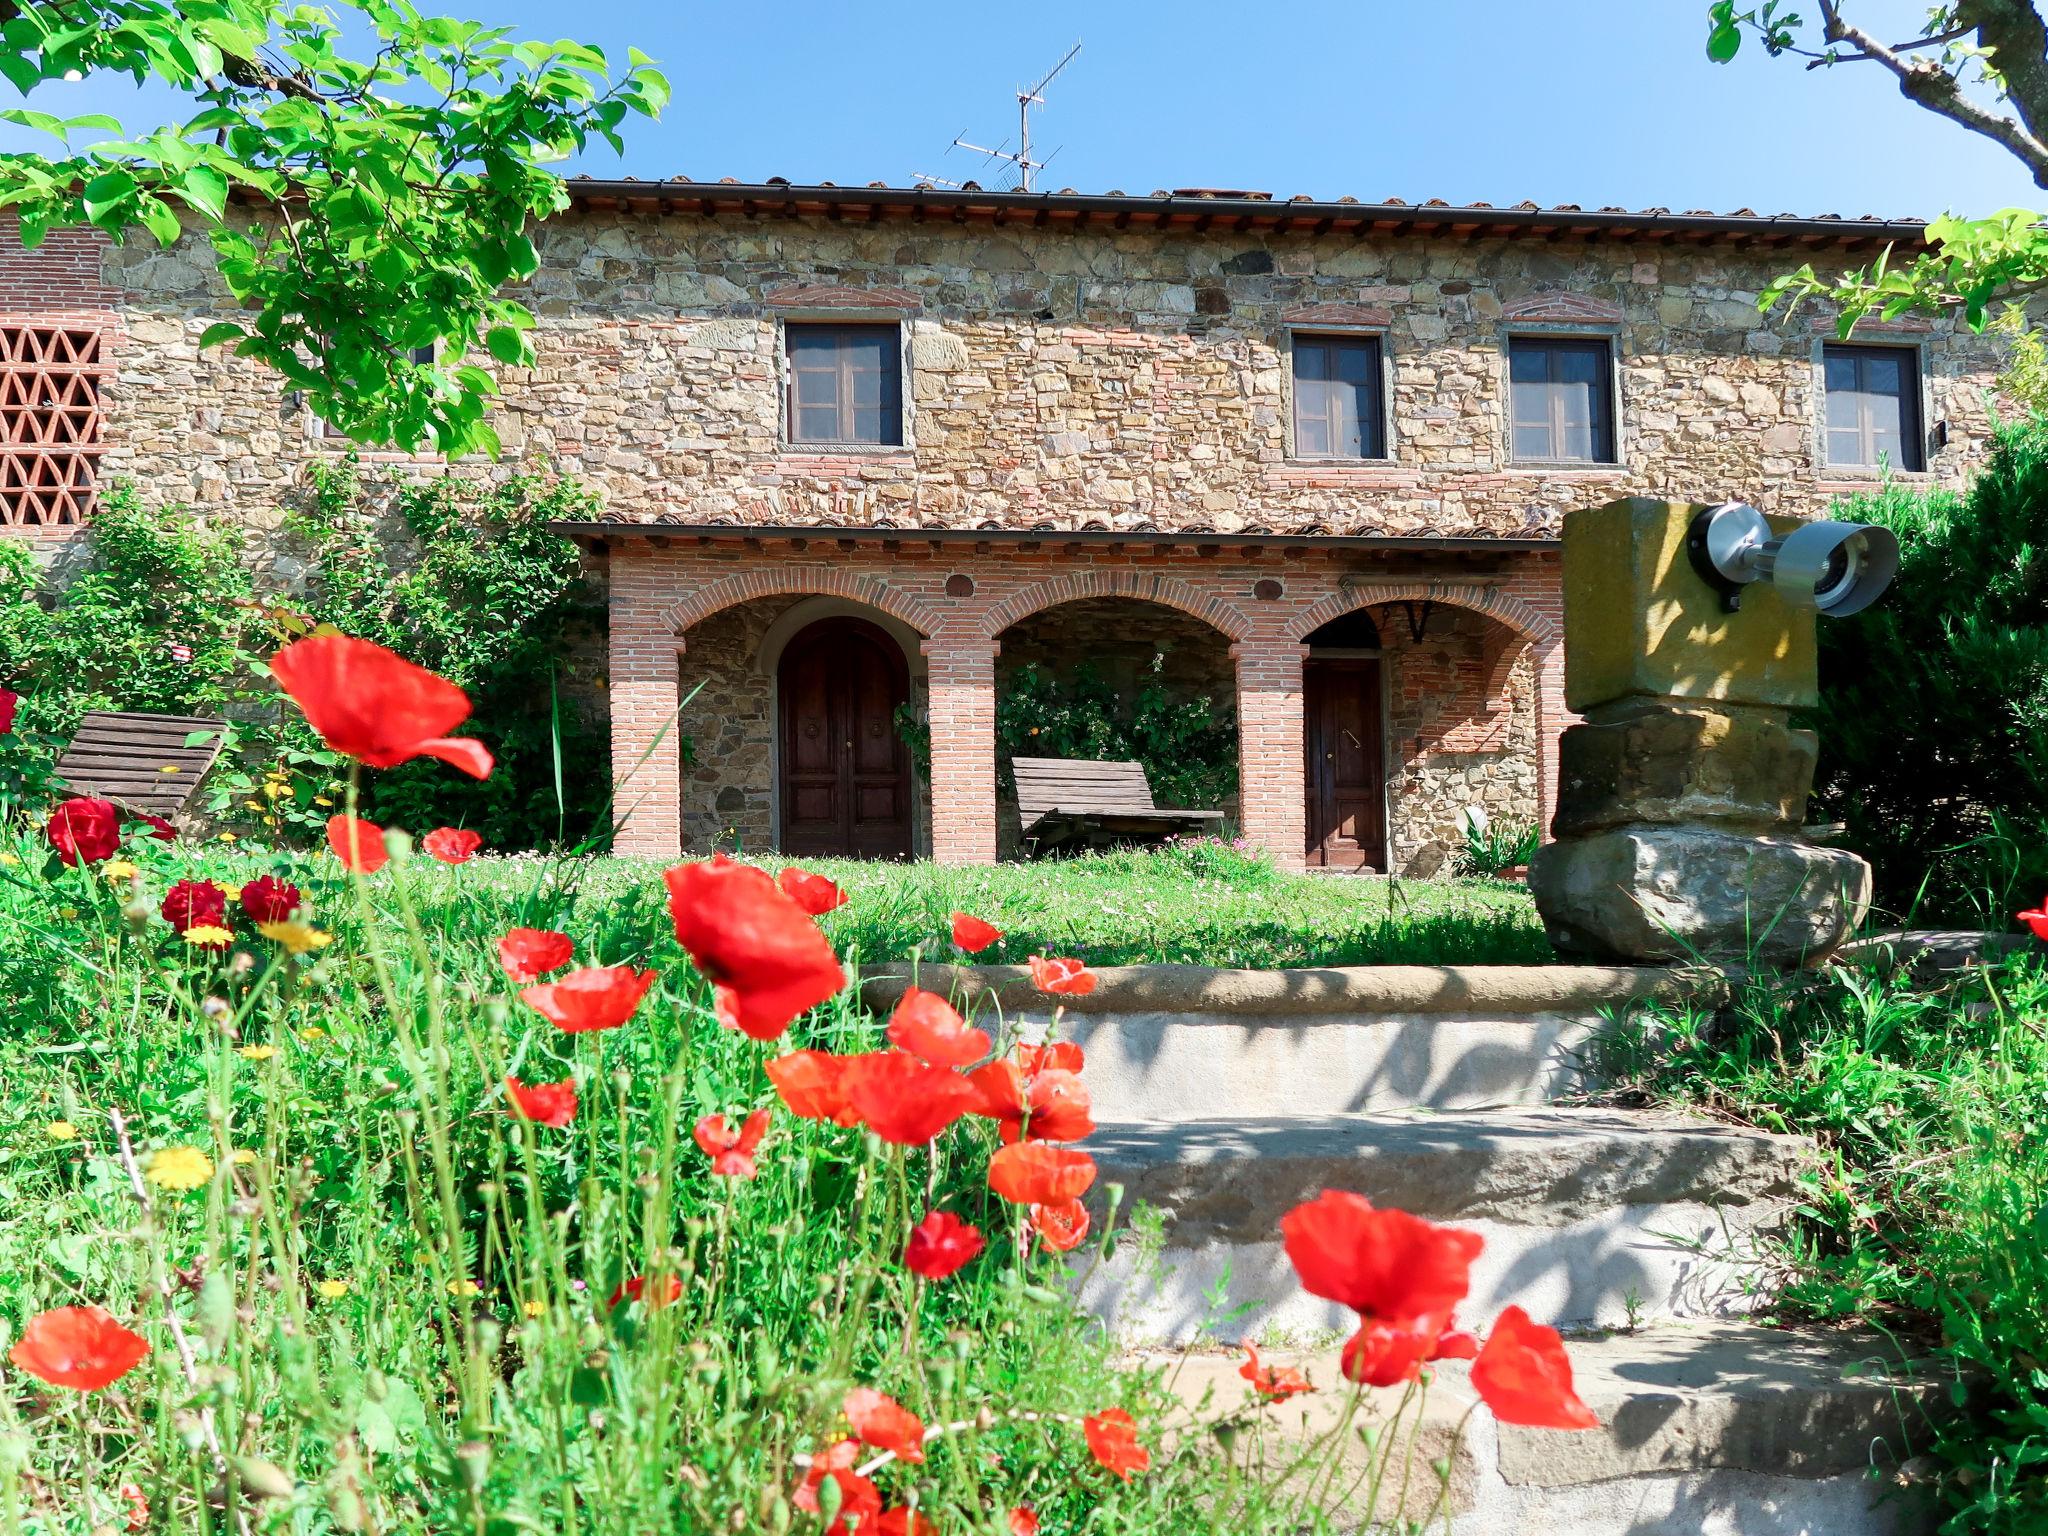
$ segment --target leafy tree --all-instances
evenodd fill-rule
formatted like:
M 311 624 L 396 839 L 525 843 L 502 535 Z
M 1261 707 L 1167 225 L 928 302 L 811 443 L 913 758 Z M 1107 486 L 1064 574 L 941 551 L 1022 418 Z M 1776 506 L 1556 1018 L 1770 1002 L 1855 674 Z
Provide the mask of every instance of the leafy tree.
M 1804 59 L 1809 69 L 1864 64 L 1890 72 L 1906 99 L 2006 149 L 2024 165 L 2038 186 L 2048 190 L 2048 24 L 2032 0 L 1953 0 L 1931 7 L 1918 36 L 1892 44 L 1850 15 L 1844 0 L 1817 0 L 1817 25 L 1776 0 L 1739 12 L 1734 0 L 1714 0 L 1708 7 L 1708 57 L 1726 64 L 1753 38 L 1772 56 Z M 1969 326 L 1982 329 L 1994 298 L 2013 298 L 2048 285 L 2048 234 L 2040 212 L 2014 208 L 1973 220 L 1946 214 L 1928 225 L 1928 249 L 1898 262 L 1890 249 L 1870 265 L 1824 279 L 1809 264 L 1775 281 L 1762 295 L 1765 309 L 1787 298 L 1822 296 L 1839 304 L 1842 335 L 1872 312 L 1888 320 L 1906 312 L 1960 308 Z
M 167 246 L 191 226 L 211 241 L 223 279 L 248 316 L 209 327 L 201 341 L 269 364 L 326 419 L 360 442 L 411 448 L 430 439 L 447 454 L 495 450 L 497 438 L 483 416 L 494 382 L 473 355 L 513 366 L 531 362 L 531 312 L 499 291 L 538 266 L 527 224 L 567 205 L 563 180 L 546 167 L 600 138 L 622 148 L 618 128 L 630 112 L 654 116 L 670 95 L 665 80 L 636 49 L 618 82 L 600 50 L 573 42 L 512 41 L 505 29 L 421 13 L 407 0 L 340 0 L 338 11 L 271 0 L 0 0 L 0 73 L 31 101 L 51 83 L 100 76 L 169 84 L 197 107 L 190 117 L 130 133 L 109 115 L 62 118 L 30 107 L 7 108 L 0 117 L 54 135 L 60 153 L 0 153 L 0 208 L 18 214 L 23 242 L 34 246 L 52 226 L 91 224 L 120 239 L 138 227 Z M 76 135 L 113 135 L 75 148 Z

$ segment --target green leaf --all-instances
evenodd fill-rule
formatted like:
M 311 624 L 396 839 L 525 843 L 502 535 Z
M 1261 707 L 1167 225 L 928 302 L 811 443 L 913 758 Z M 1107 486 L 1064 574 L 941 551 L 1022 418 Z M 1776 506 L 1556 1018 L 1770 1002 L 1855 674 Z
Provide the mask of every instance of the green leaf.
M 493 328 L 486 337 L 487 348 L 494 359 L 501 363 L 509 365 L 520 364 L 526 360 L 526 346 L 523 338 L 517 330 L 503 326 Z
M 180 185 L 181 194 L 190 206 L 214 219 L 223 217 L 229 186 L 226 176 L 211 166 L 194 165 L 185 172 Z
M 242 326 L 234 322 L 217 322 L 207 327 L 202 334 L 199 343 L 201 350 L 227 341 L 240 339 L 246 334 Z M 195 744 L 188 741 L 188 745 Z
M 1711 28 L 1707 44 L 1707 55 L 1712 62 L 1721 63 L 1729 62 L 1738 54 L 1741 43 L 1741 35 L 1739 29 L 1731 23 L 1724 23 Z
M 0 48 L 0 75 L 4 75 L 24 96 L 41 83 L 42 75 L 40 70 L 16 52 Z
M 138 216 L 145 227 L 165 248 L 175 244 L 182 235 L 182 227 L 175 211 L 160 199 L 151 196 L 138 203 Z

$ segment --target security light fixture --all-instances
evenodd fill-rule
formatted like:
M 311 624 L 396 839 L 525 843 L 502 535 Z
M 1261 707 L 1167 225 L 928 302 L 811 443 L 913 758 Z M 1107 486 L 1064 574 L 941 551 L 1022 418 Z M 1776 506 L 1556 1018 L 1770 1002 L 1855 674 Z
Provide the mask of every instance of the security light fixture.
M 1720 594 L 1724 611 L 1736 612 L 1746 585 L 1767 578 L 1787 604 L 1831 617 L 1844 617 L 1870 606 L 1890 585 L 1898 569 L 1898 543 L 1890 530 L 1871 525 L 1824 521 L 1806 522 L 1784 536 L 1775 536 L 1762 514 L 1746 504 L 1730 502 L 1704 509 L 1693 519 L 1688 536 L 1688 554 L 1697 573 Z

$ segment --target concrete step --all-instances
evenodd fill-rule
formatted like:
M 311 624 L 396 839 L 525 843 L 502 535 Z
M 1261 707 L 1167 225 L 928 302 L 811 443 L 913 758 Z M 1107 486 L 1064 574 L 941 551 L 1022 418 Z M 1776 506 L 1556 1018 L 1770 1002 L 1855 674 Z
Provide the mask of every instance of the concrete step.
M 1420 1463 L 1404 1511 L 1412 1519 L 1424 1515 L 1442 1488 L 1427 1461 L 1449 1458 L 1451 1530 L 1459 1536 L 1502 1536 L 1547 1530 L 1597 1536 L 1894 1536 L 1933 1528 L 1923 1504 L 1893 1474 L 1915 1451 L 1941 1398 L 1938 1373 L 1879 1335 L 1794 1333 L 1724 1320 L 1567 1339 L 1577 1391 L 1602 1422 L 1596 1431 L 1558 1432 L 1499 1425 L 1483 1406 L 1456 1430 L 1474 1399 L 1464 1363 L 1445 1362 L 1423 1401 Z M 1265 1363 L 1303 1368 L 1318 1391 L 1261 1412 L 1268 1437 L 1238 1436 L 1274 1465 L 1337 1422 L 1347 1395 L 1336 1352 L 1265 1352 Z M 1141 1352 L 1130 1363 L 1160 1369 L 1197 1422 L 1251 1403 L 1236 1355 Z M 1398 1396 L 1366 1393 L 1362 1420 L 1384 1419 Z M 1396 1513 L 1396 1491 L 1388 1490 L 1375 1511 L 1382 1522 Z M 1357 1436 L 1345 1436 L 1347 1455 L 1363 1458 Z
M 1098 1119 L 1133 1121 L 1280 1115 L 1324 1116 L 1423 1107 L 1445 1110 L 1542 1103 L 1586 1087 L 1583 1054 L 1606 1015 L 1645 998 L 1679 999 L 1719 985 L 1718 978 L 1656 968 L 1573 966 L 1402 966 L 1251 971 L 1172 965 L 1102 968 L 1096 989 L 1086 997 L 1053 999 L 1035 989 L 1023 967 L 923 967 L 918 985 L 947 994 L 988 1028 L 999 1018 L 1041 1032 L 1056 1002 L 1064 1010 L 1060 1030 L 1088 1051 L 1087 1079 Z M 865 978 L 868 1005 L 885 1011 L 907 985 L 908 971 L 893 967 Z
M 1353 1189 L 1379 1204 L 1471 1228 L 1487 1240 L 1473 1273 L 1471 1309 L 1481 1317 L 1518 1302 L 1540 1321 L 1563 1326 L 1740 1312 L 1754 1304 L 1764 1279 L 1755 1237 L 1782 1217 L 1808 1146 L 1802 1141 L 1670 1113 L 1561 1108 L 1105 1124 L 1086 1143 L 1101 1168 L 1100 1184 L 1121 1183 L 1135 1231 L 1081 1281 L 1082 1301 L 1123 1339 L 1180 1343 L 1202 1336 L 1308 1339 L 1351 1327 L 1348 1312 L 1302 1292 L 1278 1239 L 1281 1214 L 1325 1189 Z M 1220 1285 L 1225 1299 L 1220 1312 L 1207 1297 Z

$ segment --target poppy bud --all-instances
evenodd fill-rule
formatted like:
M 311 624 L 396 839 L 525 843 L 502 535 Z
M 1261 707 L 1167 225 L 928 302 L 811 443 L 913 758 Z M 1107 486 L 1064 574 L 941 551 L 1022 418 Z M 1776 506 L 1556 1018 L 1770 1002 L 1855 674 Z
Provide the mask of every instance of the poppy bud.
M 819 1513 L 823 1524 L 828 1529 L 835 1523 L 843 1500 L 842 1490 L 836 1477 L 827 1476 L 819 1483 L 816 1491 L 819 1505 Z
M 456 1447 L 455 1458 L 459 1474 L 466 1489 L 473 1493 L 483 1488 L 487 1482 L 490 1462 L 489 1446 L 481 1441 L 467 1441 Z
M 384 835 L 384 845 L 391 863 L 404 863 L 411 857 L 414 845 L 409 835 L 400 829 L 386 828 Z

